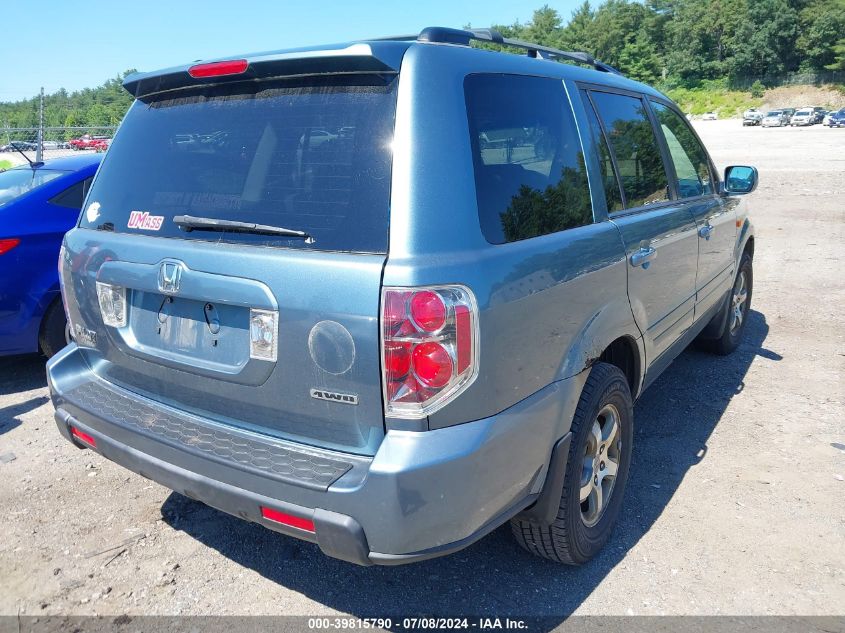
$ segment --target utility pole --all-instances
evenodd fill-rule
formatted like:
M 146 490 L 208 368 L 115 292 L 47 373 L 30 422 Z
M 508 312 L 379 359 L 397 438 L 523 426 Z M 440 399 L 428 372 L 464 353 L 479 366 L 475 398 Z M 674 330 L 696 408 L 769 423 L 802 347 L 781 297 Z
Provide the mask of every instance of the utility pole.
M 44 89 L 42 85 L 40 92 L 39 123 L 37 138 L 36 158 L 35 158 L 36 162 L 41 162 L 43 158 L 44 114 Z

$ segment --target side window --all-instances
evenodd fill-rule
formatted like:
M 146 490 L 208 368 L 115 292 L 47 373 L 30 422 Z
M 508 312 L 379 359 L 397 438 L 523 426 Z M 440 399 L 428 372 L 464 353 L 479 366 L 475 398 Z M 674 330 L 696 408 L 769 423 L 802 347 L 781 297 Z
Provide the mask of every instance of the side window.
M 699 196 L 714 193 L 711 172 L 706 152 L 692 131 L 688 123 L 677 113 L 663 104 L 653 101 L 652 106 L 661 126 L 675 169 L 679 194 L 682 198 Z
M 592 104 L 586 91 L 582 91 L 582 97 L 594 144 L 597 149 L 608 212 L 623 210 L 624 205 L 613 161 L 604 135 Z
M 464 81 L 480 224 L 485 238 L 494 245 L 548 234 L 593 223 L 590 194 L 583 154 L 573 115 L 560 80 L 525 76 L 480 74 L 468 76 Z
M 668 179 L 654 131 L 643 102 L 638 98 L 622 95 L 592 91 L 591 96 L 602 121 L 615 157 L 625 197 L 627 209 L 661 202 L 669 199 Z
M 59 193 L 49 200 L 50 203 L 77 211 L 81 209 L 85 197 L 94 177 L 90 177 L 76 183 L 63 191 Z

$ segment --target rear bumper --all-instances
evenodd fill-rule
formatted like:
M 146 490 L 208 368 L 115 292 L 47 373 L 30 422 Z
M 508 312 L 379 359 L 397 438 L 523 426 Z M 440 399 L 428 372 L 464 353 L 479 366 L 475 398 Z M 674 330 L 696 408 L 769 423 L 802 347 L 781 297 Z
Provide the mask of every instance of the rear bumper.
M 447 554 L 467 546 L 533 503 L 542 489 L 553 444 L 566 434 L 587 372 L 553 384 L 498 415 L 474 422 L 427 432 L 388 431 L 375 456 L 365 457 L 321 450 L 242 431 L 170 409 L 103 381 L 93 373 L 77 347 L 72 344 L 48 362 L 48 378 L 59 430 L 72 443 L 82 446 L 71 434 L 71 425 L 96 440 L 96 451 L 108 459 L 180 493 L 228 513 L 292 536 L 317 543 L 325 554 L 359 564 L 401 564 Z M 267 520 L 261 515 L 262 506 L 313 521 L 314 532 Z M 227 450 L 203 450 L 209 436 L 212 444 L 219 438 Z

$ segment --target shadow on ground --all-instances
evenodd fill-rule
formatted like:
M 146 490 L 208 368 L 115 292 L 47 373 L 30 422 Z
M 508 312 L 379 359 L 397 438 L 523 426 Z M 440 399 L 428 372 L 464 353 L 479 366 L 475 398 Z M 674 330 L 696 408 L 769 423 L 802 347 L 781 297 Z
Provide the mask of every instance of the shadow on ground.
M 285 537 L 217 511 L 173 492 L 161 508 L 166 522 L 245 567 L 333 609 L 359 616 L 412 615 L 496 615 L 565 617 L 573 612 L 658 519 L 686 475 L 706 456 L 708 439 L 734 396 L 742 391 L 746 372 L 757 355 L 776 360 L 781 357 L 762 347 L 769 330 L 762 313 L 751 311 L 742 347 L 728 357 L 713 356 L 693 349 L 684 352 L 642 397 L 635 408 L 636 431 L 633 464 L 620 523 L 606 547 L 593 562 L 578 568 L 561 566 L 530 556 L 513 542 L 508 526 L 504 526 L 471 547 L 451 556 L 401 567 L 359 567 L 325 557 L 316 546 Z
M 1 397 L 45 387 L 47 383 L 46 379 L 45 358 L 40 355 L 23 355 L 19 356 L 0 357 L 0 435 L 8 432 L 22 424 L 17 417 L 45 404 L 50 399 L 42 395 L 31 397 L 24 401 L 3 407 Z

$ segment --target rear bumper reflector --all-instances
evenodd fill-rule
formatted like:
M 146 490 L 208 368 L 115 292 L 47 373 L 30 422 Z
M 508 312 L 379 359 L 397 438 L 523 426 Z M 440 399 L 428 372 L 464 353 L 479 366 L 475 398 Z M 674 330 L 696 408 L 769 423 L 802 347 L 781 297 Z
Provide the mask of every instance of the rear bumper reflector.
M 71 426 L 70 430 L 73 437 L 93 448 L 96 448 L 96 443 L 95 439 L 91 436 L 81 431 L 75 427 Z
M 293 527 L 310 532 L 314 533 L 315 529 L 314 522 L 311 520 L 290 515 L 283 512 L 262 506 L 261 511 L 262 516 L 267 520 Z

